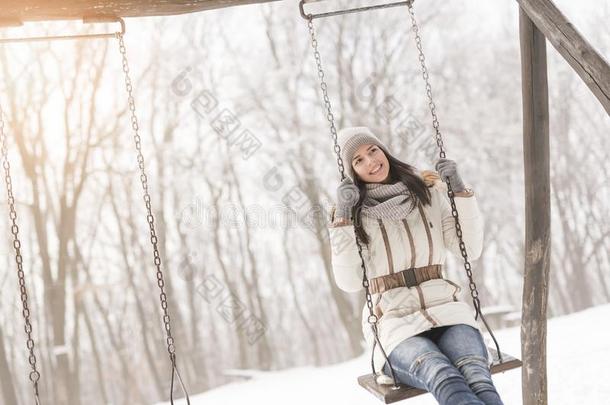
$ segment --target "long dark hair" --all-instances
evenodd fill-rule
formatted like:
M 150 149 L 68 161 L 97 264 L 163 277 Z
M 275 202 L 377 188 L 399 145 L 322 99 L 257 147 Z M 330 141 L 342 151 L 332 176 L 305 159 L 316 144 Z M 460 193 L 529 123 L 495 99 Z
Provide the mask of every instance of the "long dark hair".
M 390 183 L 394 183 L 400 181 L 406 185 L 414 199 L 413 203 L 419 202 L 423 205 L 431 205 L 431 194 L 422 178 L 416 174 L 415 167 L 401 161 L 386 153 L 389 163 L 389 179 Z M 363 227 L 361 219 L 362 204 L 366 196 L 366 182 L 362 181 L 357 174 L 354 177 L 354 184 L 359 188 L 360 197 L 353 209 L 352 215 L 354 219 L 354 225 L 356 234 L 363 243 L 368 244 L 370 239 Z

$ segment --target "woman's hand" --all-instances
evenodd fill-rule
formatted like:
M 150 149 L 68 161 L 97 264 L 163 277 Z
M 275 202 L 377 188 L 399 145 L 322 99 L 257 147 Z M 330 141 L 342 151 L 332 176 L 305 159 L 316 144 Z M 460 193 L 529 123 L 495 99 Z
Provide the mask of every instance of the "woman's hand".
M 441 178 L 444 182 L 449 183 L 454 193 L 459 193 L 465 190 L 465 186 L 457 170 L 457 165 L 455 161 L 447 159 L 441 158 L 436 163 L 435 167 L 439 174 Z
M 337 188 L 337 201 L 336 218 L 342 218 L 347 220 L 351 219 L 351 213 L 353 208 L 356 204 L 360 198 L 360 194 L 358 189 L 349 178 L 346 177 Z

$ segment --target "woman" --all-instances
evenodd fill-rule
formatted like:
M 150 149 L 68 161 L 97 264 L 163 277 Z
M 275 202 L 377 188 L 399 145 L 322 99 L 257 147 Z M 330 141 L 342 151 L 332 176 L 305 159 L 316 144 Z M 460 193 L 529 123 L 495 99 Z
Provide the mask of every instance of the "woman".
M 482 249 L 483 224 L 473 192 L 464 185 L 452 160 L 442 159 L 435 164 L 438 174 L 428 171 L 418 175 L 413 167 L 393 157 L 383 143 L 366 126 L 340 130 L 338 141 L 348 177 L 338 187 L 336 208 L 329 228 L 334 276 L 337 284 L 343 290 L 353 292 L 362 289 L 362 272 L 355 234 L 361 239 L 378 328 L 379 337 L 399 381 L 429 391 L 441 405 L 503 404 L 491 380 L 488 352 L 477 323 L 469 306 L 458 299 L 460 286 L 442 276 L 442 267 L 448 250 L 461 257 L 446 186 L 441 179 L 451 183 L 462 229 L 462 236 L 469 259 L 477 259 Z M 374 354 L 375 369 L 392 375 L 378 346 Z M 373 336 L 368 323 L 368 309 L 365 305 L 363 312 L 363 331 L 368 344 L 372 346 Z

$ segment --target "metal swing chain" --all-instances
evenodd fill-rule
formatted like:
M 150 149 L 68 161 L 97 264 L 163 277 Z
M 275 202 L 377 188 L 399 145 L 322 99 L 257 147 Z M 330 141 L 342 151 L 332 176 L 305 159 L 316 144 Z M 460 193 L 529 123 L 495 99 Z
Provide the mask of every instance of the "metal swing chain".
M 333 141 L 333 148 L 337 158 L 337 163 L 342 182 L 345 178 L 345 170 L 344 163 L 340 154 L 341 150 L 337 140 L 337 133 L 334 121 L 334 117 L 328 92 L 328 87 L 325 78 L 325 74 L 323 69 L 313 22 L 313 18 L 310 15 L 307 21 L 308 27 L 319 79 L 326 111 L 326 117 L 329 123 L 331 136 Z M 374 353 L 375 345 L 378 344 L 383 355 L 389 366 L 393 380 L 394 388 L 398 388 L 397 380 L 391 363 L 379 339 L 377 326 L 378 318 L 374 313 L 374 307 L 372 297 L 369 286 L 369 281 L 367 276 L 361 241 L 356 233 L 356 242 L 358 249 L 358 253 L 361 260 L 362 276 L 362 285 L 365 290 L 366 305 L 369 311 L 369 315 L 367 321 L 371 327 L 374 337 L 374 342 L 372 354 L 371 363 L 373 374 L 376 374 L 374 363 Z
M 456 232 L 459 242 L 459 246 L 464 262 L 464 266 L 469 282 L 469 288 L 475 310 L 475 319 L 480 317 L 493 340 L 497 350 L 500 362 L 503 362 L 502 355 L 497 341 L 491 329 L 485 319 L 481 311 L 481 305 L 478 290 L 472 274 L 472 268 L 468 258 L 465 244 L 463 241 L 463 235 L 455 201 L 455 194 L 448 181 L 447 183 L 448 195 L 450 201 L 452 213 L 455 223 Z M 408 8 L 420 61 L 422 76 L 425 82 L 426 94 L 428 98 L 428 103 L 432 118 L 436 142 L 439 149 L 440 158 L 445 158 L 446 154 L 440 129 L 439 121 L 436 112 L 436 106 L 433 100 L 431 85 L 429 79 L 429 75 L 425 60 L 421 38 L 419 32 L 419 27 L 416 20 L 412 2 L 409 2 Z
M 337 157 L 337 163 L 342 182 L 345 178 L 345 170 L 343 162 L 340 155 L 340 147 L 337 141 L 337 132 L 334 121 L 334 116 L 332 112 L 331 104 L 328 92 L 328 87 L 325 78 L 325 74 L 322 67 L 321 57 L 318 48 L 318 43 L 313 22 L 313 18 L 308 18 L 307 23 L 311 39 L 311 43 L 315 60 L 317 67 L 317 71 L 323 96 L 324 103 L 326 108 L 326 118 L 329 123 L 331 135 L 334 145 L 333 149 Z
M 131 114 L 131 124 L 133 131 L 133 137 L 137 153 L 137 159 L 140 172 L 140 179 L 143 191 L 143 197 L 147 211 L 147 220 L 150 232 L 150 240 L 153 248 L 154 262 L 156 269 L 157 284 L 160 291 L 160 302 L 163 313 L 163 321 L 166 334 L 166 339 L 167 349 L 172 367 L 172 372 L 170 390 L 170 401 L 172 405 L 174 404 L 173 396 L 175 377 L 177 377 L 180 386 L 184 393 L 188 404 L 190 405 L 190 398 L 178 369 L 177 364 L 174 339 L 172 335 L 169 311 L 165 289 L 165 284 L 163 272 L 161 268 L 161 259 L 158 247 L 158 239 L 156 235 L 150 195 L 148 189 L 148 185 L 143 154 L 141 148 L 141 138 L 139 134 L 139 126 L 137 117 L 135 111 L 135 101 L 133 95 L 133 88 L 129 72 L 129 68 L 124 41 L 124 37 L 122 33 L 115 33 L 117 38 L 122 59 L 122 67 L 125 77 L 125 85 L 128 97 L 128 103 Z
M 33 330 L 30 320 L 30 310 L 28 304 L 28 297 L 25 280 L 25 274 L 23 268 L 23 259 L 21 255 L 21 243 L 19 237 L 19 228 L 17 224 L 17 216 L 15 208 L 15 201 L 12 188 L 12 180 L 10 172 L 10 163 L 8 159 L 8 151 L 7 138 L 4 129 L 5 123 L 4 123 L 2 106 L 0 104 L 0 137 L 1 149 L 7 194 L 7 199 L 9 210 L 9 216 L 12 222 L 11 227 L 11 232 L 13 236 L 13 247 L 15 251 L 15 256 L 20 294 L 22 305 L 22 313 L 24 320 L 24 329 L 27 336 L 26 345 L 29 351 L 28 361 L 32 369 L 29 374 L 29 378 L 33 385 L 35 400 L 36 405 L 40 405 L 39 390 L 39 386 L 40 374 L 37 369 L 37 360 L 34 352 L 35 344 L 32 334 Z

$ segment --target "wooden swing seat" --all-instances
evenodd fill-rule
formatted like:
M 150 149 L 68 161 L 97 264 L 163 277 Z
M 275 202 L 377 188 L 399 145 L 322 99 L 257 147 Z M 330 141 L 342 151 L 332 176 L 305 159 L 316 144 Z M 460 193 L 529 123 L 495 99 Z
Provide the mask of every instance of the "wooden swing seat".
M 364 388 L 384 403 L 388 404 L 427 393 L 427 391 L 399 383 L 399 389 L 394 389 L 392 385 L 383 385 L 376 382 L 375 375 L 373 373 L 358 377 L 358 383 Z M 493 363 L 491 367 L 491 373 L 494 374 L 521 367 L 523 363 L 519 360 L 502 352 L 503 361 L 501 364 L 496 349 L 489 349 L 493 357 Z

